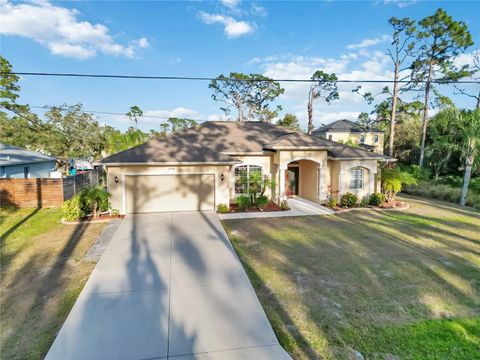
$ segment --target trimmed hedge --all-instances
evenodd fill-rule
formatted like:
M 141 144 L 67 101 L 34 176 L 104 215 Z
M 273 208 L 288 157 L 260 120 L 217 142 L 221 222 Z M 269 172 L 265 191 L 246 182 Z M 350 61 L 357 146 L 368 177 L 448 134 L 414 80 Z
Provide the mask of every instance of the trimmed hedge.
M 449 185 L 430 182 L 426 181 L 422 181 L 415 185 L 406 186 L 403 190 L 404 193 L 430 198 L 442 200 L 458 204 L 460 200 L 461 192 L 461 188 L 456 188 Z M 466 201 L 466 205 L 480 210 L 480 194 L 476 193 L 469 188 Z

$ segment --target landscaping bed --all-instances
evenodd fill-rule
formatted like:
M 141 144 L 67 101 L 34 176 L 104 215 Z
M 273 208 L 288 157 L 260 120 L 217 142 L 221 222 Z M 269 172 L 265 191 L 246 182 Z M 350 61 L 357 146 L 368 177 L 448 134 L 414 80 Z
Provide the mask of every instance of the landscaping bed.
M 107 222 L 111 220 L 118 219 L 122 219 L 126 216 L 124 215 L 119 215 L 117 214 L 113 215 L 109 212 L 99 214 L 96 218 L 92 215 L 94 214 L 90 214 L 77 220 L 71 221 L 67 221 L 62 219 L 62 223 L 68 225 L 73 224 L 86 223 L 84 222 L 92 223 Z
M 381 209 L 388 210 L 401 210 L 408 209 L 409 206 L 407 202 L 396 200 L 392 202 L 384 202 L 377 206 L 369 205 L 361 206 L 360 204 L 356 204 L 350 207 L 342 207 L 337 205 L 333 207 L 327 206 L 326 207 L 336 212 L 343 212 L 355 210 L 369 210 L 376 209 L 383 210 Z
M 229 213 L 250 212 L 267 212 L 280 211 L 284 211 L 289 210 L 288 208 L 284 209 L 281 208 L 278 204 L 271 202 L 264 207 L 262 209 L 252 205 L 250 206 L 245 208 L 241 208 L 236 204 L 230 204 L 230 211 L 226 213 Z

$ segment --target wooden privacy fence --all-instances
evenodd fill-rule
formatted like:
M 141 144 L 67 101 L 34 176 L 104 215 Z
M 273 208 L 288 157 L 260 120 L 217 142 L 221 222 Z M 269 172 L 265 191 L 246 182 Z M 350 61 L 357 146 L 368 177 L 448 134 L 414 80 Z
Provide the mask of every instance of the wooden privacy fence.
M 64 200 L 70 199 L 72 197 L 81 192 L 81 190 L 87 187 L 96 186 L 102 183 L 103 171 L 100 167 L 86 173 L 76 175 L 63 178 L 63 194 Z
M 69 199 L 80 192 L 83 188 L 91 186 L 96 186 L 102 183 L 102 179 L 103 173 L 102 169 L 96 169 L 93 171 L 64 178 L 45 178 L 23 179 L 0 179 L 0 206 L 30 207 L 60 207 L 64 201 Z

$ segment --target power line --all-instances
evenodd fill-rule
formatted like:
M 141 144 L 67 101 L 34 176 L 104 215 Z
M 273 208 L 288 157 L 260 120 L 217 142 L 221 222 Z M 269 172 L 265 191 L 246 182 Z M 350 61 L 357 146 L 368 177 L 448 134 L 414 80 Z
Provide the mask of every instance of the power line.
M 276 82 L 305 83 L 312 83 L 316 81 L 310 79 L 267 79 L 258 78 L 246 79 L 240 79 L 227 77 L 223 78 L 213 77 L 199 77 L 177 76 L 155 76 L 133 75 L 100 74 L 65 73 L 30 72 L 13 72 L 9 73 L 5 72 L 0 72 L 1 75 L 11 74 L 25 76 L 39 76 L 62 77 L 93 78 L 122 79 L 133 79 L 156 80 L 174 80 L 197 81 L 210 81 L 214 80 L 219 81 L 257 82 L 263 81 Z M 355 80 L 343 79 L 337 80 L 327 80 L 324 82 L 349 83 L 394 83 L 394 80 L 379 80 L 359 79 Z M 459 81 L 449 80 L 434 79 L 430 82 L 441 84 L 480 84 L 480 80 L 457 80 Z M 407 80 L 399 80 L 398 83 L 410 83 L 413 81 Z M 425 83 L 425 80 L 416 80 L 415 83 Z
M 128 117 L 125 113 L 113 112 L 100 111 L 92 110 L 83 110 L 83 109 L 79 112 L 84 113 L 97 114 L 112 115 L 116 115 Z M 67 109 L 61 107 L 45 106 L 33 105 L 29 105 L 30 108 L 35 108 L 45 110 L 50 110 L 56 108 L 58 108 L 62 110 L 66 110 Z M 140 115 L 136 117 L 143 118 L 150 118 L 167 119 L 167 120 L 174 117 L 175 116 L 170 116 L 148 115 Z M 192 120 L 198 122 L 203 122 L 212 121 L 210 120 L 205 120 L 193 119 L 182 117 L 179 118 L 187 120 Z

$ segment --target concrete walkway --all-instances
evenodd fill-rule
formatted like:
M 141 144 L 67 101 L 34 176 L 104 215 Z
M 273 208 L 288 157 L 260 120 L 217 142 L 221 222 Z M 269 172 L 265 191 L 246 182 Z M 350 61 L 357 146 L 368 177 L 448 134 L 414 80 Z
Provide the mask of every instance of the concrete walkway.
M 46 359 L 166 359 L 175 357 L 181 359 L 291 359 L 280 346 L 242 266 L 227 237 L 215 213 L 186 212 L 132 215 L 125 218 L 96 267 L 48 353 Z
M 238 219 L 261 218 L 286 217 L 297 216 L 326 215 L 333 214 L 335 212 L 319 204 L 302 198 L 297 197 L 287 199 L 290 209 L 291 210 L 285 211 L 263 212 L 230 213 L 226 214 L 219 214 L 220 220 Z

